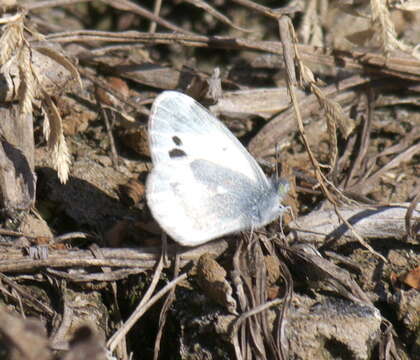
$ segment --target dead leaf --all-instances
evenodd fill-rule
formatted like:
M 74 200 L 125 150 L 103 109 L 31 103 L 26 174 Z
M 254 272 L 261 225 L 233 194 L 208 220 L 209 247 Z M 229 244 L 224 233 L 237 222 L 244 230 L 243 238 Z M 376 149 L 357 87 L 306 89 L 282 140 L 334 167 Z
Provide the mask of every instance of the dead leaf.
M 418 290 L 420 290 L 420 266 L 418 266 L 405 274 L 400 276 L 399 279 L 401 281 L 407 285 Z

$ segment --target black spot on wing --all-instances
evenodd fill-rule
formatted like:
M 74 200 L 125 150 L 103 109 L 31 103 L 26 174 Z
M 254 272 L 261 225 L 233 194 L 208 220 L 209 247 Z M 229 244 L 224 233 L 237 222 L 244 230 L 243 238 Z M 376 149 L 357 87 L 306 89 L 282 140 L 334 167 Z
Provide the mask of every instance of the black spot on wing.
M 173 136 L 172 139 L 175 144 L 175 145 L 180 146 L 182 145 L 182 143 L 181 139 L 177 136 Z
M 185 157 L 187 155 L 183 150 L 174 148 L 168 152 L 170 158 L 176 158 Z

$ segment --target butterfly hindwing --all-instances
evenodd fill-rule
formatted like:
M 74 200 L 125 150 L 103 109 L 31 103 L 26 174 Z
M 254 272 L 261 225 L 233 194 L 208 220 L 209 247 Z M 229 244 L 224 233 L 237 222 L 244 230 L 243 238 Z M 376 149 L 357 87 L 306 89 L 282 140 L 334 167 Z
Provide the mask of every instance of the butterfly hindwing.
M 232 199 L 234 184 L 230 185 L 222 189 L 209 177 L 205 183 L 199 180 L 194 170 L 194 165 L 185 162 L 174 167 L 161 164 L 156 167 L 148 179 L 147 188 L 147 198 L 150 209 L 164 230 L 181 244 L 190 246 L 195 245 L 231 232 L 237 231 L 245 226 L 245 221 L 236 205 L 238 202 Z

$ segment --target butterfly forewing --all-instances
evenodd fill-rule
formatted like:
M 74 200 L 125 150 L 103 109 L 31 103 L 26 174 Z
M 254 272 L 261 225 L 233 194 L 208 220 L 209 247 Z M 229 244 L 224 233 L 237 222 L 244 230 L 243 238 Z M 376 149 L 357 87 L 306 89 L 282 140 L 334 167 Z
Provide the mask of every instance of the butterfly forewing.
M 152 112 L 149 123 L 149 135 L 152 158 L 154 163 L 166 162 L 175 160 L 182 161 L 190 161 L 194 159 L 205 159 L 227 168 L 235 170 L 259 184 L 269 184 L 266 176 L 253 158 L 231 132 L 217 119 L 200 104 L 188 96 L 174 91 L 166 91 L 157 97 L 152 108 Z

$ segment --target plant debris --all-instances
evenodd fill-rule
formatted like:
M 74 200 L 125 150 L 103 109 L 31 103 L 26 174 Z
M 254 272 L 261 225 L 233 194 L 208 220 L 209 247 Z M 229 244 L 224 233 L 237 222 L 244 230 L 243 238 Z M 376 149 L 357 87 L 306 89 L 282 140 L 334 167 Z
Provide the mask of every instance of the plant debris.
M 417 359 L 420 352 L 420 254 L 419 250 L 420 226 L 420 94 L 420 8 L 417 1 L 362 1 L 304 0 L 276 9 L 267 1 L 235 0 L 210 2 L 202 0 L 134 2 L 130 0 L 68 0 L 24 1 L 6 0 L 0 6 L 0 85 L 1 109 L 0 183 L 2 207 L 0 235 L 0 326 L 2 357 L 13 359 L 257 359 Z M 227 236 L 195 248 L 182 248 L 166 237 L 151 216 L 144 197 L 147 176 L 151 168 L 147 123 L 151 105 L 160 91 L 173 89 L 194 97 L 220 118 L 247 147 L 267 172 L 287 178 L 292 186 L 285 202 L 291 212 L 265 228 Z

